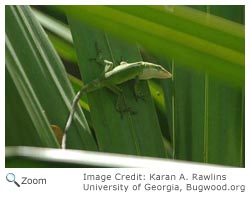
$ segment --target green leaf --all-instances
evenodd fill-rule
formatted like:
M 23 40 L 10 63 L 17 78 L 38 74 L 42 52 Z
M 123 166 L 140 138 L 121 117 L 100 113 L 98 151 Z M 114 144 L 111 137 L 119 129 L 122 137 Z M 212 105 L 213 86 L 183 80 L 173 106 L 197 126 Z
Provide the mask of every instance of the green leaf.
M 158 129 L 160 126 L 163 136 L 164 146 L 169 156 L 178 159 L 237 166 L 244 166 L 244 122 L 245 118 L 244 109 L 245 102 L 244 81 L 244 25 L 235 22 L 244 23 L 244 6 L 195 6 L 191 9 L 187 6 L 82 6 L 76 7 L 65 7 L 70 13 L 70 18 L 76 22 L 82 30 L 76 30 L 75 47 L 78 51 L 78 57 L 84 82 L 88 82 L 100 75 L 104 67 L 88 61 L 88 58 L 96 57 L 95 42 L 101 48 L 104 58 L 114 61 L 118 64 L 120 60 L 132 61 L 139 60 L 140 56 L 134 43 L 139 42 L 144 61 L 155 62 L 162 65 L 173 74 L 172 80 L 152 81 L 148 83 L 158 113 Z M 155 155 L 158 151 L 150 153 L 149 149 L 154 147 L 152 136 L 157 137 L 151 132 L 146 137 L 144 132 L 120 132 L 118 129 L 131 127 L 123 124 L 112 126 L 117 120 L 119 115 L 114 109 L 117 97 L 107 90 L 103 89 L 95 93 L 88 94 L 88 99 L 83 96 L 81 103 L 84 109 L 87 119 L 102 151 L 117 152 L 145 155 Z M 15 84 L 18 80 L 12 79 L 8 70 L 6 70 L 6 119 L 6 145 L 48 146 L 53 143 L 57 146 L 47 119 L 47 108 L 44 120 L 43 115 L 44 106 L 33 87 L 34 83 L 29 82 L 32 87 L 32 91 L 27 91 L 31 98 L 37 98 L 32 103 L 37 103 L 35 108 L 26 107 L 30 102 L 23 102 L 22 94 Z M 75 64 L 77 60 L 68 26 L 51 17 L 39 13 L 38 19 L 44 27 L 60 56 L 76 68 Z M 87 164 L 85 158 L 81 160 L 81 164 L 68 156 L 75 153 L 70 151 L 63 163 L 53 161 L 53 158 L 40 159 L 36 158 L 37 152 L 29 149 L 33 155 L 27 160 L 22 155 L 7 157 L 6 164 L 11 167 L 25 165 L 44 167 L 58 166 L 65 167 L 115 166 L 96 162 L 99 157 L 95 153 L 91 163 Z M 135 104 L 130 83 L 125 83 L 122 87 L 127 97 L 127 105 L 141 113 L 143 104 L 139 101 Z M 42 124 L 33 123 L 34 116 L 29 115 L 29 111 L 38 110 L 45 131 L 40 134 L 35 128 Z M 126 138 L 141 139 L 142 136 L 151 140 L 147 148 L 144 143 L 140 153 L 135 147 L 139 147 L 141 143 L 133 144 L 130 139 L 127 143 Z M 84 84 L 69 76 L 75 91 L 79 90 Z M 16 53 L 16 46 L 20 37 L 15 24 L 13 28 L 13 38 L 17 33 L 18 39 L 10 45 Z M 22 68 L 28 81 L 30 80 L 22 60 L 17 54 L 18 59 L 12 58 L 12 62 L 20 62 Z M 150 119 L 139 117 L 136 122 L 141 126 L 149 124 Z M 67 111 L 64 115 L 65 121 L 69 112 L 69 106 L 73 97 L 72 91 L 70 86 L 70 94 L 66 93 L 69 98 Z M 70 132 L 78 141 L 80 137 L 73 124 Z M 88 110 L 87 103 L 89 99 L 92 119 L 96 121 L 93 126 Z M 100 27 L 109 33 L 105 34 L 101 31 L 95 30 L 94 27 Z M 149 96 L 149 91 L 145 83 L 142 87 L 147 89 L 147 103 Z M 70 138 L 68 146 L 74 146 L 74 140 Z M 13 18 L 6 23 L 7 28 L 13 22 Z M 107 114 L 104 119 L 100 119 L 101 113 Z M 23 49 L 21 44 L 18 48 L 19 54 Z M 11 61 L 6 59 L 6 69 Z M 39 81 L 51 81 L 49 77 Z M 29 56 L 33 52 L 29 51 L 24 55 Z M 131 41 L 131 43 L 124 44 L 125 40 Z M 127 121 L 125 114 L 122 121 Z M 27 25 L 20 25 L 21 29 Z M 119 156 L 114 160 L 121 160 Z M 199 8 L 204 12 L 195 10 Z M 50 99 L 50 94 L 45 96 Z M 111 36 L 116 34 L 118 38 Z M 43 89 L 49 89 L 45 85 Z M 87 156 L 81 154 L 81 158 Z M 69 88 L 64 85 L 64 89 Z M 135 120 L 135 115 L 131 115 Z M 32 30 L 36 27 L 32 26 Z M 108 128 L 108 132 L 104 131 Z
M 194 12 L 195 16 L 199 16 L 202 18 L 197 21 L 197 17 L 193 17 L 190 9 L 181 6 L 173 7 L 171 11 L 167 10 L 163 11 L 162 15 L 153 22 L 139 14 L 141 11 L 146 13 L 150 8 L 153 10 L 157 9 L 146 6 L 140 6 L 136 11 L 138 12 L 137 16 L 128 13 L 136 6 L 130 6 L 120 11 L 116 6 L 109 7 L 105 6 L 57 6 L 56 8 L 62 10 L 75 17 L 92 25 L 94 25 L 127 40 L 136 41 L 140 43 L 146 48 L 159 55 L 171 58 L 176 58 L 176 62 L 194 69 L 205 71 L 221 79 L 225 80 L 229 83 L 240 86 L 244 86 L 244 26 L 210 15 L 195 10 Z M 204 27 L 204 31 L 210 31 L 221 32 L 217 36 L 217 40 L 225 40 L 225 33 L 229 37 L 227 41 L 230 43 L 241 43 L 239 48 L 237 51 L 236 46 L 229 45 L 225 46 L 212 38 L 205 37 L 199 38 L 188 32 L 182 31 L 178 28 L 181 24 L 177 23 L 176 25 L 171 27 L 169 24 L 161 24 L 163 17 L 168 18 L 170 14 L 174 17 L 181 18 L 179 17 L 180 9 L 190 14 L 187 20 L 183 17 L 186 22 L 200 23 L 200 25 Z M 207 23 L 202 24 L 203 19 L 208 19 Z
M 208 84 L 206 96 L 207 96 L 208 104 L 207 108 L 208 110 L 207 117 L 208 117 L 206 138 L 208 146 L 206 150 L 207 151 L 207 155 L 206 161 L 209 163 L 214 163 L 230 165 L 235 166 L 245 166 L 244 157 L 244 120 L 245 114 L 244 110 L 245 102 L 245 93 L 243 88 L 238 88 L 230 86 L 218 80 L 213 76 L 209 75 L 208 78 Z M 221 7 L 215 6 L 210 6 L 209 12 L 226 18 L 234 20 L 238 22 L 243 24 L 244 22 L 243 16 L 244 16 L 244 6 L 235 6 L 237 7 L 229 6 L 230 7 L 222 6 Z
M 49 37 L 61 56 L 68 61 L 74 60 L 70 57 L 72 57 L 72 55 L 68 56 L 64 53 L 70 54 L 74 54 L 75 52 L 73 46 L 69 47 L 65 47 L 65 44 L 67 40 L 71 40 L 72 42 L 72 39 L 66 39 L 70 37 L 71 37 L 70 30 L 69 32 L 68 27 L 67 27 L 55 19 L 47 16 L 42 13 L 35 11 L 35 15 L 36 15 L 43 26 L 44 27 L 48 30 L 47 35 L 48 33 Z M 89 112 L 89 105 L 85 102 L 88 102 L 85 94 L 80 101 L 81 106 L 83 107 L 86 118 L 90 127 L 93 128 L 92 120 L 91 120 Z M 71 75 L 69 75 L 69 77 L 71 81 L 75 91 L 76 92 L 82 88 L 83 84 L 80 80 L 79 80 Z M 151 84 L 150 86 L 152 91 L 156 92 L 157 91 L 155 87 L 151 87 Z M 58 27 L 56 31 L 54 27 L 54 26 Z M 66 33 L 63 33 L 64 29 L 68 30 L 64 32 Z M 154 100 L 158 98 L 153 96 Z M 164 121 L 162 125 L 166 125 Z M 53 34 L 49 33 L 53 31 Z
M 32 13 L 28 6 L 6 6 L 6 46 L 9 52 L 6 57 L 7 62 L 6 65 L 11 77 L 23 102 L 28 104 L 24 107 L 27 108 L 36 101 L 30 100 L 24 96 L 29 93 L 24 94 L 26 90 L 29 87 L 38 100 L 43 113 L 50 125 L 55 125 L 59 127 L 63 130 L 68 116 L 74 94 L 62 63 L 59 58 L 40 25 Z M 71 131 L 68 137 L 76 142 L 69 147 L 90 150 L 96 150 L 96 144 L 85 119 L 79 107 L 77 119 L 71 129 Z M 18 85 L 21 78 L 25 78 L 25 88 L 20 88 Z M 35 130 L 27 132 L 34 132 L 39 133 L 44 131 L 36 127 Z M 20 114 L 17 106 L 12 113 Z M 7 105 L 11 105 L 10 101 L 15 102 L 15 98 L 9 101 L 7 98 Z M 21 131 L 15 130 L 15 132 L 26 132 L 24 127 Z M 11 123 L 11 117 L 9 115 L 7 123 Z M 47 131 L 44 135 L 52 130 L 47 128 Z M 9 89 L 9 84 L 6 84 L 6 89 Z M 27 133 L 22 136 L 29 136 L 29 134 Z M 6 130 L 6 133 L 14 131 Z M 39 117 L 37 119 L 31 121 L 38 121 Z M 16 139 L 8 139 L 12 140 L 16 142 Z M 32 137 L 36 134 L 30 134 Z M 17 128 L 19 123 L 17 123 Z
M 53 45 L 61 57 L 67 60 L 67 61 L 76 63 L 77 59 L 76 54 L 73 47 L 73 42 L 70 30 L 69 30 L 68 26 L 58 20 L 43 13 L 34 9 L 32 11 L 42 26 L 47 30 L 47 34 L 53 44 Z
M 53 134 L 48 121 L 46 118 L 41 106 L 22 68 L 18 58 L 16 57 L 15 52 L 9 41 L 8 37 L 6 37 L 6 70 L 6 145 L 26 145 L 33 146 L 56 147 L 60 147 L 56 140 Z
M 133 115 L 129 113 L 124 114 L 122 119 L 119 112 L 117 112 L 115 108 L 117 96 L 108 90 L 103 89 L 87 94 L 93 122 L 93 126 L 95 130 L 96 137 L 101 151 L 131 154 L 143 155 L 159 157 L 165 157 L 165 152 L 163 144 L 163 141 L 154 106 L 146 82 L 141 82 L 140 89 L 146 94 L 146 100 L 136 102 L 130 84 L 128 83 L 121 85 L 126 100 L 126 104 L 137 113 Z M 77 52 L 82 78 L 86 84 L 87 83 L 100 76 L 104 69 L 104 66 L 98 64 L 94 61 L 90 61 L 91 58 L 97 58 L 97 47 L 99 48 L 104 59 L 113 61 L 117 66 L 121 59 L 121 58 L 130 62 L 139 61 L 141 58 L 138 50 L 136 46 L 127 44 L 113 37 L 91 27 L 69 16 L 68 18 L 73 37 L 75 47 Z
M 243 144 L 244 134 L 244 93 L 242 88 L 238 88 L 218 79 L 214 75 L 197 72 L 186 69 L 174 60 L 173 66 L 174 82 L 174 92 L 172 96 L 170 96 L 170 91 L 166 90 L 166 97 L 172 100 L 173 105 L 172 109 L 173 113 L 173 145 L 174 155 L 176 159 L 189 160 L 210 163 L 214 163 L 235 166 L 243 166 L 243 156 L 244 148 Z M 216 6 L 217 10 L 221 10 L 223 12 L 213 13 L 220 15 L 227 12 L 225 10 L 231 11 L 231 7 L 222 7 Z M 199 8 L 213 12 L 214 6 L 203 6 Z M 232 14 L 233 18 L 239 17 L 236 13 L 236 8 L 234 8 Z

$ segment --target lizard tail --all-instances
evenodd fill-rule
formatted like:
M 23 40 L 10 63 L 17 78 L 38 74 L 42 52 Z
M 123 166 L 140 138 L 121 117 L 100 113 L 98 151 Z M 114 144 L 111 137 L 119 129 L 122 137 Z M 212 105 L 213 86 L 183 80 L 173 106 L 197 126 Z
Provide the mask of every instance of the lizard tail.
M 77 105 L 79 100 L 82 95 L 86 90 L 88 87 L 89 86 L 84 86 L 75 96 L 72 104 L 70 113 L 68 118 L 66 124 L 64 131 L 64 135 L 63 135 L 61 148 L 64 149 L 66 148 L 66 137 L 68 129 L 69 129 L 73 119 L 75 111 L 76 111 Z

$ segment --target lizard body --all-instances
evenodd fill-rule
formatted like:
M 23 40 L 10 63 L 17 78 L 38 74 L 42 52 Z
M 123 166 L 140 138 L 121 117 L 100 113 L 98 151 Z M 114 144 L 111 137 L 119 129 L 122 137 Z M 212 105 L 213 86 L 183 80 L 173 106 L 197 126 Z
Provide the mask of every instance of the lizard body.
M 105 72 L 98 78 L 94 80 L 83 86 L 83 88 L 78 92 L 74 98 L 71 109 L 70 114 L 65 127 L 64 134 L 62 142 L 62 148 L 65 148 L 66 134 L 70 126 L 79 100 L 83 93 L 88 93 L 99 89 L 104 87 L 108 88 L 120 96 L 122 91 L 117 85 L 121 84 L 130 80 L 135 79 L 136 81 L 141 80 L 146 80 L 154 78 L 160 79 L 171 78 L 173 75 L 161 66 L 156 64 L 141 61 L 132 63 L 121 62 L 121 63 L 113 69 L 113 63 L 105 60 L 106 67 L 105 68 Z M 136 91 L 136 87 L 134 90 Z

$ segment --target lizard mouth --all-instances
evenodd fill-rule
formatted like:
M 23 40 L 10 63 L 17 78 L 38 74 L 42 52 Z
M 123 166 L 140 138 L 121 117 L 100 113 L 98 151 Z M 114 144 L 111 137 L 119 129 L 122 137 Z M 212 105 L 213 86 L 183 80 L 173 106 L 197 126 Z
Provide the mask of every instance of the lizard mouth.
M 172 78 L 172 74 L 165 69 L 163 68 L 161 69 L 162 71 L 161 70 L 162 73 L 160 77 L 161 78 Z

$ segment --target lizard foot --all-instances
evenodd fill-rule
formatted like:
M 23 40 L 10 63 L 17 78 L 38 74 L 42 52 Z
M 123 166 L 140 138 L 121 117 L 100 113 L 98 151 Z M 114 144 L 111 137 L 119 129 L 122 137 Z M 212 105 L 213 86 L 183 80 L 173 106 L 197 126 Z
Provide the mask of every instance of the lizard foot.
M 144 101 L 146 100 L 145 94 L 140 91 L 136 91 L 134 92 L 135 100 L 138 101 L 140 99 Z
M 117 110 L 120 114 L 122 120 L 124 116 L 124 114 L 128 113 L 132 115 L 138 114 L 137 113 L 137 112 L 133 110 L 129 107 L 125 107 L 127 108 L 120 109 L 116 108 L 116 112 Z

